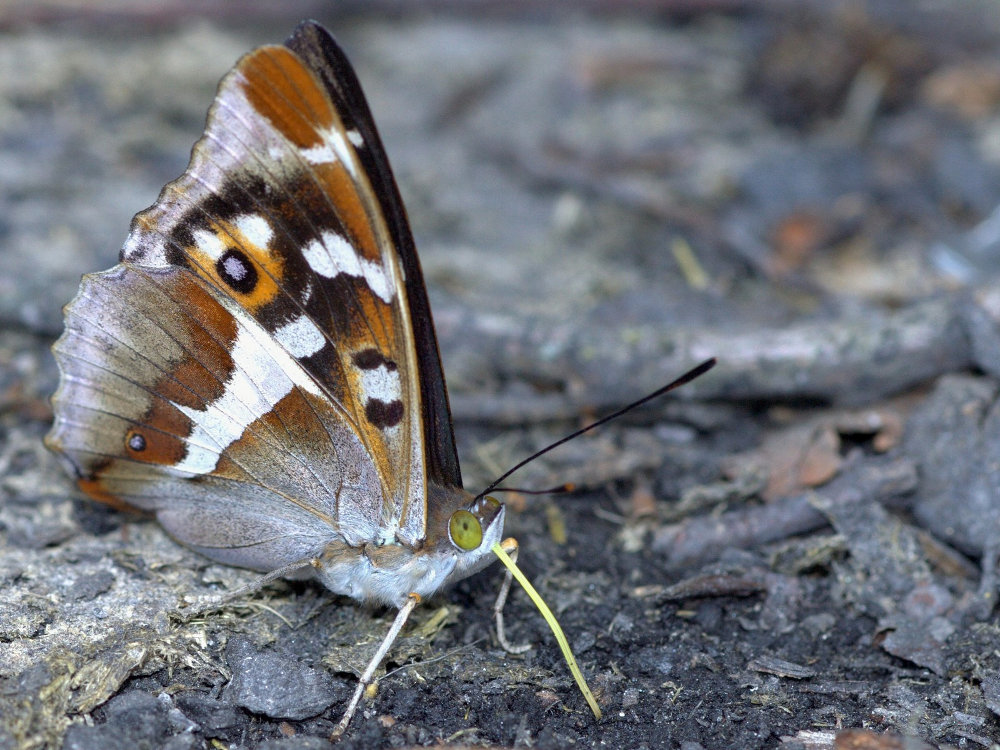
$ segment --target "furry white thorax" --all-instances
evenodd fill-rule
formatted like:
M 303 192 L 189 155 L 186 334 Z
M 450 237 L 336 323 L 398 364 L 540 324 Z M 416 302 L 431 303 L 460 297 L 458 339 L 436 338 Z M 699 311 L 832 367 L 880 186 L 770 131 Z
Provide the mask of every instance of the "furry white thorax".
M 483 541 L 476 549 L 467 551 L 457 548 L 450 540 L 443 543 L 439 549 L 412 553 L 400 564 L 389 567 L 379 567 L 363 548 L 357 548 L 357 553 L 346 558 L 339 556 L 328 560 L 322 559 L 316 570 L 316 577 L 332 592 L 359 600 L 401 607 L 412 592 L 426 599 L 443 588 L 487 567 L 493 560 L 492 545 L 501 541 L 504 526 L 505 508 L 501 507 L 493 521 L 483 532 Z

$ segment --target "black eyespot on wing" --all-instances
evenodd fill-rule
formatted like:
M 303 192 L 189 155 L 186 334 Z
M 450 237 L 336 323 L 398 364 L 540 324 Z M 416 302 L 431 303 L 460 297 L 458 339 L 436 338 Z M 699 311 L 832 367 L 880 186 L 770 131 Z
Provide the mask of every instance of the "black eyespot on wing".
M 245 294 L 252 292 L 255 288 L 259 278 L 257 270 L 246 255 L 242 251 L 235 249 L 229 249 L 216 261 L 216 270 L 222 280 L 235 291 Z
M 397 399 L 387 402 L 376 398 L 372 398 L 367 401 L 365 408 L 365 413 L 368 420 L 372 425 L 380 429 L 392 428 L 400 423 L 404 414 L 403 402 Z
M 141 452 L 145 450 L 147 446 L 146 439 L 142 434 L 135 432 L 131 432 L 127 435 L 126 444 L 129 449 L 134 452 Z
M 368 348 L 354 354 L 352 358 L 353 363 L 360 369 L 365 370 L 373 370 L 384 365 L 388 371 L 397 371 L 397 366 L 395 362 L 386 358 L 377 350 L 373 348 Z

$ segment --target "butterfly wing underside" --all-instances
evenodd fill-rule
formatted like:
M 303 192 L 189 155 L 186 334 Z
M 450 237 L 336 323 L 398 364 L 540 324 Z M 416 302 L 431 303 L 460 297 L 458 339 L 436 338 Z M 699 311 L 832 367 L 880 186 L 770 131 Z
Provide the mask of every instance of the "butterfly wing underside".
M 62 373 L 49 444 L 66 457 L 84 490 L 100 500 L 152 511 L 178 539 L 218 560 L 268 570 L 309 557 L 335 536 L 349 545 L 394 540 L 417 547 L 426 535 L 428 482 L 460 488 L 461 479 L 441 365 L 418 260 L 401 200 L 360 86 L 340 48 L 323 28 L 307 21 L 284 46 L 264 46 L 245 56 L 221 83 L 202 138 L 195 146 L 187 172 L 164 188 L 155 205 L 135 217 L 118 266 L 84 278 L 79 295 L 66 308 L 66 331 L 54 348 Z

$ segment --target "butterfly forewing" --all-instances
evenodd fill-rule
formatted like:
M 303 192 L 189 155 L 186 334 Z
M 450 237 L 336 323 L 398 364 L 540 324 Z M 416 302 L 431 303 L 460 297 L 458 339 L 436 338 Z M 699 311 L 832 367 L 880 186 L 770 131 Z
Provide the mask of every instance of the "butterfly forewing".
M 304 22 L 285 44 L 299 55 L 322 81 L 348 130 L 356 130 L 361 136 L 362 145 L 356 152 L 373 189 L 372 194 L 379 202 L 405 274 L 405 282 L 419 370 L 419 382 L 423 404 L 425 463 L 428 479 L 444 487 L 462 487 L 461 472 L 455 443 L 445 378 L 443 374 L 434 327 L 418 258 L 401 198 L 380 138 L 354 70 L 344 53 L 327 31 L 315 23 Z
M 419 544 L 425 535 L 427 477 L 460 486 L 445 392 L 426 297 L 405 216 L 368 110 L 352 76 L 333 85 L 326 70 L 307 63 L 341 64 L 343 54 L 321 28 L 304 24 L 286 47 L 263 47 L 244 57 L 222 83 L 187 172 L 162 191 L 156 204 L 136 217 L 117 268 L 85 279 L 80 296 L 67 309 L 67 330 L 56 349 L 65 379 L 56 400 L 58 417 L 49 442 L 68 455 L 84 488 L 96 497 L 155 510 L 167 529 L 199 550 L 247 544 L 250 551 L 212 557 L 265 569 L 272 538 L 294 532 L 302 543 L 282 547 L 283 559 L 304 550 L 307 557 L 332 530 L 353 546 L 369 540 Z M 239 522 L 247 527 L 213 535 L 208 517 L 225 512 L 226 492 L 250 498 Z M 168 492 L 169 507 L 163 504 L 159 477 L 190 480 L 190 490 Z M 425 428 L 433 432 L 427 466 Z M 422 417 L 422 390 L 431 416 Z M 91 313 L 99 309 L 115 311 L 95 319 Z

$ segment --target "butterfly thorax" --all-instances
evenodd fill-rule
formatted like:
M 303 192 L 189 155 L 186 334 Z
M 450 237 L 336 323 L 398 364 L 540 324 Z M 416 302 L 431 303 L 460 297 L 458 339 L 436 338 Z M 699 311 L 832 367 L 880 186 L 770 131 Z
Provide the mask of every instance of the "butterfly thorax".
M 447 488 L 431 483 L 428 497 L 427 535 L 421 544 L 411 545 L 396 541 L 381 544 L 373 542 L 352 546 L 339 539 L 328 542 L 316 564 L 316 577 L 333 592 L 363 601 L 369 601 L 400 607 L 412 592 L 427 598 L 445 586 L 477 572 L 492 562 L 491 547 L 502 539 L 505 513 L 504 506 L 491 497 L 477 499 L 461 488 Z

